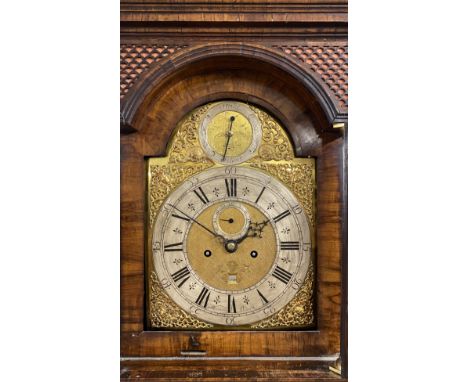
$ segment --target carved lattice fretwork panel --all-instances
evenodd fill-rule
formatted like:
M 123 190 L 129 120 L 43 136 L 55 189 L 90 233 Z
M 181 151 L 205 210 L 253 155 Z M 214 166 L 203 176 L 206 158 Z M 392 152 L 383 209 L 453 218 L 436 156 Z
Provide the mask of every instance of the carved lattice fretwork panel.
M 121 44 L 120 56 L 121 60 L 120 65 L 121 72 L 120 87 L 121 97 L 123 97 L 141 74 L 148 69 L 150 65 L 186 46 L 183 45 L 164 45 L 142 44 Z
M 316 46 L 299 45 L 295 46 L 275 46 L 280 49 L 285 53 L 294 57 L 304 63 L 320 76 L 330 89 L 338 100 L 340 107 L 347 108 L 348 98 L 348 46 Z
M 301 45 L 283 45 L 274 47 L 302 62 L 319 75 L 335 96 L 341 108 L 347 108 L 348 98 L 348 50 L 347 46 L 333 45 L 320 45 L 315 46 Z M 181 49 L 186 47 L 186 45 L 166 45 L 144 44 L 121 44 L 121 80 L 120 84 L 121 90 L 121 97 L 123 97 L 134 84 L 140 75 L 148 69 L 150 65 L 168 56 Z

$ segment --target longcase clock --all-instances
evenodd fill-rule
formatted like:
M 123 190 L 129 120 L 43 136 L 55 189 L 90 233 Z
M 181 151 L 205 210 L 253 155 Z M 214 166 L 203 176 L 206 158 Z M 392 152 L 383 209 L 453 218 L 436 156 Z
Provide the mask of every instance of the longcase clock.
M 347 70 L 347 10 L 345 1 L 319 2 L 238 1 L 234 3 L 179 1 L 147 2 L 128 0 L 121 3 L 121 381 L 252 380 L 347 380 L 346 222 Z

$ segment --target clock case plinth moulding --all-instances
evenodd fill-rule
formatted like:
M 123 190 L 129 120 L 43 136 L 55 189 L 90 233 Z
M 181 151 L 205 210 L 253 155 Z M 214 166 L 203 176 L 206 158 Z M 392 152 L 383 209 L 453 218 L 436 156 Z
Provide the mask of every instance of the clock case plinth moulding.
M 148 315 L 147 324 L 150 329 L 183 329 L 187 330 L 200 329 L 228 330 L 243 329 L 277 329 L 298 327 L 312 329 L 314 324 L 313 299 L 314 295 L 315 221 L 315 160 L 311 158 L 295 158 L 293 149 L 287 134 L 275 119 L 257 107 L 249 105 L 260 121 L 262 132 L 262 140 L 253 157 L 238 165 L 258 169 L 279 180 L 291 190 L 305 209 L 311 231 L 312 240 L 310 265 L 305 280 L 292 300 L 279 311 L 269 317 L 250 325 L 235 327 L 214 325 L 200 320 L 181 309 L 165 292 L 155 272 L 152 259 L 151 244 L 155 218 L 164 199 L 179 185 L 190 177 L 207 169 L 219 166 L 206 155 L 199 141 L 199 129 L 208 109 L 221 103 L 215 102 L 200 107 L 183 118 L 177 127 L 169 145 L 167 157 L 148 159 L 148 206 L 147 247 Z

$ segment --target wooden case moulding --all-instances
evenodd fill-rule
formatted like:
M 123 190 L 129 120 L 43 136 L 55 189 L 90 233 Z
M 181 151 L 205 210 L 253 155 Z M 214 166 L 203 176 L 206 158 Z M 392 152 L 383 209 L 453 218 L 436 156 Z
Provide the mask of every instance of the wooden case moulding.
M 225 2 L 163 1 L 127 1 L 122 2 L 121 93 L 121 379 L 159 380 L 291 380 L 346 380 L 347 374 L 347 242 L 346 212 L 347 142 L 347 2 L 339 0 L 327 1 L 240 1 L 229 5 Z M 188 113 L 206 104 L 228 99 L 247 103 L 267 112 L 285 129 L 294 157 L 315 159 L 315 251 L 313 280 L 315 292 L 313 300 L 314 324 L 308 327 L 274 330 L 203 330 L 172 329 L 152 330 L 147 313 L 152 275 L 149 271 L 145 248 L 149 238 L 148 227 L 153 217 L 147 214 L 147 186 L 148 157 L 166 157 L 174 131 Z

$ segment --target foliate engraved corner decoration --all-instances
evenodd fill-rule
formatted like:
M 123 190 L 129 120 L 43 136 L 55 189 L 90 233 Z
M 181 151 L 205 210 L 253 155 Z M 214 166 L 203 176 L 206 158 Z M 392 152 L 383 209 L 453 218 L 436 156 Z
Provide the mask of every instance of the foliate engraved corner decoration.
M 274 46 L 285 53 L 306 64 L 312 70 L 321 76 L 322 80 L 326 83 L 337 99 L 340 107 L 347 108 L 348 104 L 348 48 L 346 45 L 338 46 L 329 46 L 331 45 L 317 46 L 298 45 L 296 46 Z
M 199 320 L 185 312 L 170 299 L 164 291 L 162 286 L 158 279 L 156 273 L 152 270 L 151 277 L 150 302 L 150 319 L 152 327 L 169 328 L 195 328 L 200 329 L 213 327 L 213 325 Z
M 301 203 L 305 210 L 312 228 L 315 227 L 314 222 L 314 214 L 315 208 L 314 204 L 315 196 L 315 168 L 313 163 L 304 163 L 292 161 L 288 163 L 276 163 L 272 162 L 266 163 L 252 162 L 250 166 L 263 170 L 280 180 L 289 187 Z
M 203 164 L 190 164 L 186 165 L 180 164 L 154 165 L 150 166 L 150 199 L 149 203 L 150 215 L 150 227 L 152 227 L 157 214 L 162 203 L 173 189 L 183 182 L 189 177 L 198 173 L 211 166 L 211 165 L 207 163 Z
M 270 317 L 250 326 L 253 329 L 262 329 L 312 325 L 314 321 L 314 316 L 312 307 L 313 289 L 313 267 L 311 266 L 308 271 L 304 282 L 297 294 L 294 297 L 284 308 Z
M 148 69 L 150 65 L 168 56 L 181 49 L 186 47 L 186 45 L 164 45 L 142 44 L 121 44 L 120 55 L 121 60 L 120 67 L 121 73 L 120 78 L 121 99 L 134 84 L 140 75 Z
M 257 115 L 261 122 L 262 130 L 262 142 L 258 150 L 258 155 L 253 159 L 267 161 L 273 160 L 277 161 L 282 160 L 289 160 L 293 159 L 294 155 L 293 149 L 288 137 L 276 120 L 258 108 L 251 106 L 251 108 Z

